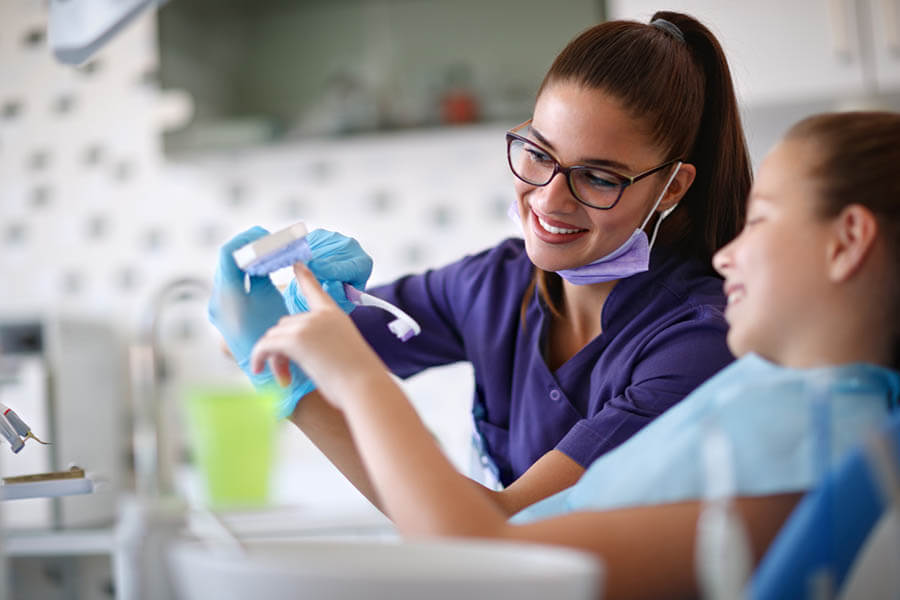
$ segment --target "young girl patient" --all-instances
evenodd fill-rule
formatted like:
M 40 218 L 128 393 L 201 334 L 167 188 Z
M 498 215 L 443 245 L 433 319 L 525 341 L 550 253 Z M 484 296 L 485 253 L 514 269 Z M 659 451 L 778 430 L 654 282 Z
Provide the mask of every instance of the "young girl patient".
M 510 520 L 447 461 L 399 387 L 347 317 L 302 264 L 294 270 L 312 311 L 284 318 L 255 345 L 251 365 L 258 373 L 269 363 L 282 384 L 290 377 L 289 361 L 297 363 L 316 383 L 324 396 L 343 413 L 383 507 L 402 534 L 513 539 L 571 546 L 600 555 L 607 567 L 606 597 L 677 597 L 697 594 L 693 563 L 696 526 L 706 484 L 701 451 L 710 431 L 724 432 L 729 448 L 736 505 L 745 525 L 757 561 L 803 492 L 815 485 L 824 448 L 833 458 L 840 455 L 887 416 L 900 394 L 898 363 L 900 276 L 900 114 L 846 113 L 816 116 L 796 124 L 764 160 L 748 200 L 746 225 L 739 236 L 715 255 L 713 265 L 725 279 L 729 347 L 740 358 L 619 447 L 595 461 L 575 485 L 520 512 Z

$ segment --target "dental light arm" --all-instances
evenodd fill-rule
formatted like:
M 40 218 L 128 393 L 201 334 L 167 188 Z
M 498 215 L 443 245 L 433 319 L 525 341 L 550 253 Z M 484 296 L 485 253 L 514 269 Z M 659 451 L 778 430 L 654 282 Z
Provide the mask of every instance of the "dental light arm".
M 167 0 L 50 0 L 49 5 L 48 40 L 55 57 L 62 63 L 73 65 L 81 64 L 87 60 L 141 13 L 162 4 Z

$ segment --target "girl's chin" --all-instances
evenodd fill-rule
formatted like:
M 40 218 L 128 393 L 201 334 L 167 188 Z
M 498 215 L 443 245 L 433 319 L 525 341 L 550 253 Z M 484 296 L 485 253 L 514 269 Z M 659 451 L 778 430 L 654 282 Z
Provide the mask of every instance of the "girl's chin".
M 730 325 L 726 340 L 727 345 L 733 356 L 739 358 L 753 351 L 753 349 L 748 347 L 747 339 L 746 341 L 735 329 L 733 325 Z

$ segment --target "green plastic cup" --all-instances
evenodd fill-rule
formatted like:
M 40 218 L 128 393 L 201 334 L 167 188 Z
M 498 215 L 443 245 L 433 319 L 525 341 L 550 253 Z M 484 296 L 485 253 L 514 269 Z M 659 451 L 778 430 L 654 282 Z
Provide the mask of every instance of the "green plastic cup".
M 277 399 L 274 394 L 257 393 L 253 389 L 208 385 L 188 388 L 185 397 L 189 436 L 195 462 L 210 506 L 217 508 L 259 507 L 266 504 L 269 497 L 271 476 L 273 469 L 277 420 L 276 413 Z

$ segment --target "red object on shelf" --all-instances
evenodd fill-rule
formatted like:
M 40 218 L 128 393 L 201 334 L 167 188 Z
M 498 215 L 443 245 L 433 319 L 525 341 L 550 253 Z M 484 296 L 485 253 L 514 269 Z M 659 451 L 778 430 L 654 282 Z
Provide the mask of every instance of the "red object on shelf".
M 441 101 L 441 117 L 443 122 L 447 124 L 457 124 L 472 123 L 477 121 L 479 117 L 478 103 L 474 96 L 469 92 L 464 90 L 457 90 L 455 91 L 449 91 L 442 96 Z

